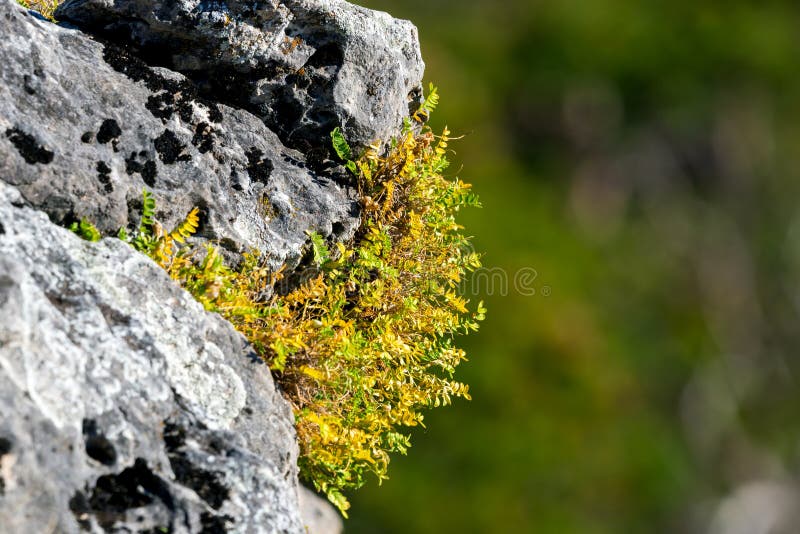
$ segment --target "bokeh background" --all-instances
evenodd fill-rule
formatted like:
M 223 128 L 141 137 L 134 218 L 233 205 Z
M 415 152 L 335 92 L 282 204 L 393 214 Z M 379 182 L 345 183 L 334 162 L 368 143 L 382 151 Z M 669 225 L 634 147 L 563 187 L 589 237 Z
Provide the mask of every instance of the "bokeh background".
M 429 79 L 439 86 L 443 101 L 432 122 L 466 136 L 455 144 L 454 173 L 475 185 L 485 207 L 462 215 L 487 268 L 508 273 L 508 292 L 484 282 L 473 297 L 486 299 L 490 312 L 480 333 L 462 342 L 471 356 L 457 376 L 471 385 L 473 400 L 428 413 L 427 428 L 415 431 L 410 456 L 393 458 L 389 481 L 355 492 L 348 533 L 532 532 L 537 533 L 800 533 L 800 495 L 797 484 L 800 437 L 800 99 L 800 5 L 791 1 L 699 0 L 360 0 L 360 4 L 412 20 L 418 25 Z M 526 292 L 514 290 L 514 275 L 524 269 L 526 280 Z

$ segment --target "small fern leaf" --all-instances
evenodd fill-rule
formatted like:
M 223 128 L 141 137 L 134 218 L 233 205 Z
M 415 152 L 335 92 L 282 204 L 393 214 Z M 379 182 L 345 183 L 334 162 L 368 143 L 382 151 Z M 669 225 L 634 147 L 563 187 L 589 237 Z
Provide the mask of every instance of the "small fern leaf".
M 197 231 L 199 223 L 199 209 L 195 206 L 189 213 L 183 221 L 170 232 L 169 237 L 176 242 L 182 244 Z
M 90 222 L 84 218 L 77 222 L 70 224 L 69 229 L 83 239 L 92 242 L 99 241 L 102 237 L 98 229 Z
M 155 213 L 156 205 L 154 197 L 150 192 L 143 188 L 143 203 L 139 233 L 147 233 L 153 225 L 155 220 Z
M 334 488 L 332 488 L 327 490 L 326 495 L 328 499 L 340 512 L 344 518 L 348 518 L 347 510 L 350 508 L 350 504 L 348 500 L 341 492 Z
M 326 263 L 330 258 L 330 252 L 322 235 L 316 232 L 307 232 L 310 238 L 313 252 L 313 260 L 315 264 L 320 266 Z
M 336 127 L 330 134 L 334 150 L 339 158 L 344 161 L 349 162 L 352 158 L 352 151 L 344 136 L 340 127 Z
M 431 83 L 430 82 L 429 87 L 428 95 L 420 106 L 418 110 L 414 113 L 413 118 L 419 122 L 426 122 L 439 103 L 438 88 Z

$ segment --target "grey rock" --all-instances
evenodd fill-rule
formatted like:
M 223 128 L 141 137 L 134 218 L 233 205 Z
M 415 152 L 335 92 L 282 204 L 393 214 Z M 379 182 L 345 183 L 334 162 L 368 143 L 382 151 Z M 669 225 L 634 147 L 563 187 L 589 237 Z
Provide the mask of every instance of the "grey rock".
M 116 238 L 88 244 L 61 227 L 84 217 L 106 236 L 138 227 L 143 187 L 155 193 L 158 219 L 168 228 L 180 222 L 193 207 L 202 208 L 198 240 L 215 241 L 234 260 L 244 251 L 259 249 L 272 268 L 289 267 L 287 279 L 297 279 L 311 230 L 333 241 L 351 239 L 359 223 L 358 195 L 350 176 L 331 159 L 328 132 L 339 124 L 356 147 L 396 134 L 410 107 L 417 105 L 423 68 L 416 31 L 410 23 L 339 1 L 198 2 L 69 1 L 58 13 L 95 37 L 67 25 L 55 26 L 8 0 L 0 0 L 0 235 L 0 532 L 148 531 L 195 532 L 341 532 L 341 520 L 329 505 L 299 485 L 293 415 L 267 369 L 241 335 L 217 315 L 209 314 L 157 266 Z
M 301 486 L 299 496 L 300 508 L 304 523 L 310 534 L 341 534 L 344 527 L 341 519 L 338 513 L 326 502 L 321 500 L 316 494 Z
M 750 534 L 754 533 L 787 534 L 796 533 L 800 527 L 800 510 L 797 505 L 800 501 L 800 492 L 795 484 L 785 476 L 783 480 L 753 480 L 734 488 L 733 492 L 717 504 L 711 523 L 707 531 L 711 534 Z
M 130 532 L 163 527 L 173 532 L 196 532 L 213 525 L 225 526 L 235 532 L 304 532 L 299 512 L 296 460 L 298 454 L 291 410 L 276 389 L 267 366 L 260 362 L 244 338 L 219 316 L 207 312 L 150 260 L 113 237 L 92 244 L 49 222 L 44 214 L 27 208 L 16 189 L 0 183 L 0 467 L 0 524 L 6 532 L 71 532 L 129 528 Z
M 417 108 L 421 95 L 420 82 L 424 71 L 416 29 L 412 23 L 338 0 L 284 0 L 220 2 L 185 0 L 166 2 L 155 0 L 68 0 L 60 6 L 55 16 L 110 40 L 132 44 L 144 58 L 188 75 L 207 93 L 232 106 L 245 108 L 263 119 L 287 145 L 301 150 L 316 162 L 329 152 L 328 133 L 339 125 L 356 148 L 397 134 L 410 108 Z
M 340 167 L 310 169 L 305 155 L 289 148 L 254 114 L 201 97 L 194 84 L 176 72 L 150 67 L 121 48 L 98 42 L 76 30 L 60 27 L 37 18 L 10 0 L 0 0 L 0 139 L 0 180 L 18 187 L 28 205 L 45 211 L 55 223 L 66 224 L 83 216 L 96 224 L 104 235 L 115 234 L 120 227 L 136 228 L 144 186 L 156 194 L 159 218 L 167 228 L 181 221 L 194 206 L 201 208 L 200 237 L 217 241 L 233 255 L 253 248 L 262 251 L 275 269 L 282 264 L 297 265 L 303 254 L 308 231 L 316 231 L 333 240 L 350 238 L 359 221 L 356 194 Z

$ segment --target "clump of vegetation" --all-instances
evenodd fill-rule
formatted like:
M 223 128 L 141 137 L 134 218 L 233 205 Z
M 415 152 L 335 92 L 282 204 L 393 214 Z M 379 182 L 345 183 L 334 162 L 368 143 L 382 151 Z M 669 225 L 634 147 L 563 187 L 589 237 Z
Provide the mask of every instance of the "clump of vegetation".
M 55 21 L 54 17 L 54 13 L 60 2 L 60 0 L 16 0 L 19 4 L 28 9 L 30 9 L 39 13 L 48 20 Z
M 303 454 L 300 463 L 303 472 L 343 510 L 348 506 L 340 490 L 362 486 L 366 472 L 385 479 L 390 452 L 405 453 L 410 444 L 402 429 L 423 423 L 422 409 L 450 403 L 452 396 L 468 397 L 468 387 L 452 379 L 456 367 L 464 358 L 464 352 L 453 344 L 453 335 L 475 331 L 484 312 L 481 303 L 472 311 L 456 289 L 466 272 L 480 265 L 478 256 L 471 252 L 454 216 L 461 207 L 479 204 L 467 183 L 443 177 L 449 131 L 437 137 L 428 128 L 416 135 L 409 125 L 384 157 L 376 145 L 356 162 L 362 205 L 362 223 L 354 244 L 330 250 L 318 239 L 312 241 L 315 257 L 323 273 L 284 297 L 276 297 L 270 343 L 276 365 L 283 370 L 280 381 L 290 392 L 298 416 L 297 428 Z M 339 131 L 333 134 L 335 145 L 343 144 Z
M 300 474 L 322 492 L 345 514 L 349 504 L 342 492 L 362 486 L 369 472 L 385 480 L 391 452 L 406 453 L 411 441 L 404 430 L 423 423 L 423 409 L 449 404 L 454 397 L 469 398 L 467 386 L 453 379 L 456 366 L 466 358 L 463 350 L 454 346 L 453 336 L 476 331 L 485 311 L 481 302 L 471 310 L 456 289 L 466 273 L 480 266 L 479 257 L 472 251 L 454 215 L 463 207 L 479 205 L 469 185 L 456 178 L 446 177 L 449 130 L 436 135 L 424 123 L 439 99 L 433 86 L 427 100 L 399 136 L 384 149 L 377 142 L 356 160 L 339 128 L 331 134 L 334 150 L 358 179 L 361 202 L 361 225 L 352 243 L 330 246 L 319 233 L 310 233 L 310 276 L 287 292 L 272 292 L 283 272 L 272 272 L 260 263 L 258 251 L 247 254 L 237 268 L 228 267 L 214 246 L 196 247 L 183 245 L 198 226 L 196 209 L 173 231 L 165 232 L 154 218 L 155 202 L 145 190 L 141 225 L 131 237 L 121 230 L 120 237 L 151 257 L 210 311 L 218 312 L 248 338 L 257 352 L 268 362 L 293 407 L 301 453 Z
M 86 240 L 91 242 L 95 242 L 100 240 L 102 236 L 98 229 L 91 222 L 84 218 L 79 221 L 74 222 L 69 226 L 69 230 Z
M 196 232 L 199 224 L 199 209 L 195 207 L 187 214 L 186 218 L 171 231 L 167 233 L 155 218 L 156 203 L 152 194 L 144 189 L 142 209 L 139 227 L 132 235 L 128 235 L 124 228 L 119 229 L 118 237 L 131 245 L 137 250 L 149 256 L 162 267 L 171 272 L 176 266 L 187 262 L 186 250 L 179 250 L 180 246 L 185 244 L 187 239 Z

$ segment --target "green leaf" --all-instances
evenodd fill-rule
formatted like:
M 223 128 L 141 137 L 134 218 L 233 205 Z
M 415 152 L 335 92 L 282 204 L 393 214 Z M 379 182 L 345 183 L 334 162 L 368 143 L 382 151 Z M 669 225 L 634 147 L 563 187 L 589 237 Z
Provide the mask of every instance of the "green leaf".
M 330 252 L 323 237 L 318 232 L 306 232 L 310 236 L 313 253 L 313 260 L 315 264 L 320 266 L 326 263 L 330 258 Z
M 403 126 L 401 131 L 403 135 L 406 135 L 412 131 L 412 125 L 411 120 L 407 117 L 403 117 Z M 396 148 L 397 142 L 396 138 L 392 138 L 392 149 Z
M 69 227 L 69 229 L 80 237 L 88 241 L 93 242 L 99 241 L 102 236 L 96 227 L 90 222 L 84 218 L 77 222 L 72 223 Z
M 334 150 L 339 158 L 344 161 L 349 162 L 352 158 L 352 151 L 344 136 L 340 127 L 336 127 L 330 134 Z
M 431 83 L 430 82 L 428 95 L 413 116 L 418 122 L 426 122 L 439 103 L 438 88 Z
M 149 233 L 154 223 L 156 204 L 153 195 L 145 189 L 143 189 L 143 204 L 140 224 L 139 233 Z
M 327 497 L 332 504 L 337 507 L 342 514 L 344 518 L 348 518 L 348 513 L 347 515 L 346 510 L 350 508 L 350 504 L 348 500 L 342 493 L 335 489 L 329 489 L 326 493 Z

